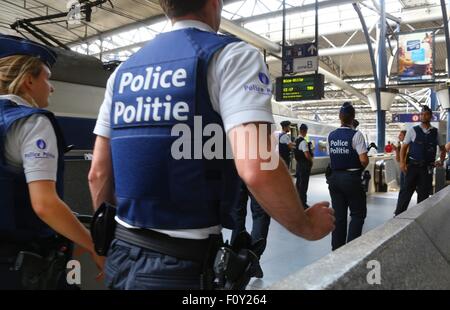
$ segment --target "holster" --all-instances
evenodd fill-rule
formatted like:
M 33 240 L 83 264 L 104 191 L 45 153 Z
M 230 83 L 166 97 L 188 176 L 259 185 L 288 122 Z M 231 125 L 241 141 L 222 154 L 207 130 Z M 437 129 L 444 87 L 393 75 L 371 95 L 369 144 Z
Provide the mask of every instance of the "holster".
M 40 254 L 32 250 L 23 250 L 18 252 L 12 269 L 20 274 L 22 285 L 24 289 L 33 290 L 44 290 L 67 289 L 72 288 L 67 283 L 65 278 L 66 272 L 66 265 L 72 254 L 72 243 L 64 237 L 58 237 L 42 245 L 43 249 Z
M 246 231 L 242 231 L 235 239 L 232 245 L 224 244 L 219 250 L 216 255 L 214 263 L 214 272 L 215 276 L 213 285 L 215 289 L 230 290 L 244 290 L 252 277 L 258 276 L 262 276 L 262 271 L 259 262 L 260 257 L 265 246 L 266 241 L 262 239 L 253 244 L 251 242 L 251 237 Z
M 101 256 L 106 256 L 109 249 L 112 241 L 114 238 L 114 234 L 116 226 L 115 218 L 116 212 L 116 207 L 104 201 L 96 211 L 92 219 L 92 222 L 90 226 L 91 235 L 93 239 L 94 244 L 94 248 L 97 254 Z

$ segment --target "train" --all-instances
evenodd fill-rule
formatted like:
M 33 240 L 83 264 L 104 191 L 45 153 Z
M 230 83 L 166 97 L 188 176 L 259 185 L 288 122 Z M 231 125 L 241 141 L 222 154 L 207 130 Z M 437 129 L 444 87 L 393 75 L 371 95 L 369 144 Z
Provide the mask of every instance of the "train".
M 65 137 L 67 145 L 72 145 L 72 151 L 65 155 L 69 158 L 78 158 L 92 151 L 95 137 L 93 131 L 100 106 L 103 101 L 107 80 L 119 63 L 105 64 L 95 57 L 80 54 L 75 52 L 58 49 L 53 49 L 58 55 L 58 59 L 52 70 L 51 80 L 55 90 L 51 97 L 48 109 L 56 115 Z M 285 105 L 272 100 L 272 110 L 275 122 L 280 131 L 280 121 L 288 120 L 292 123 L 290 136 L 293 140 L 297 137 L 300 124 L 305 123 L 309 128 L 307 140 L 312 142 L 314 150 L 314 163 L 312 173 L 323 173 L 330 160 L 327 154 L 327 134 L 336 127 L 308 120 L 298 118 Z M 295 158 L 290 168 L 293 175 L 295 172 Z

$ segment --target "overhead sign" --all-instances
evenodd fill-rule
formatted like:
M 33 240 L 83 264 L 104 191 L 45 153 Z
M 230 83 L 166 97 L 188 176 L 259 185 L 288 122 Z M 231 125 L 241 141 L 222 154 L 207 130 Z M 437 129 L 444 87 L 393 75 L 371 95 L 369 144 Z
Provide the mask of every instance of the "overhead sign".
M 418 31 L 411 33 L 402 33 L 398 35 L 398 56 L 397 60 L 398 68 L 398 79 L 400 83 L 426 82 L 434 80 L 434 35 L 433 31 Z
M 282 70 L 283 74 L 299 73 L 312 71 L 316 71 L 318 68 L 318 54 L 317 47 L 315 43 L 308 43 L 304 44 L 300 44 L 291 46 L 286 46 L 283 51 Z
M 296 76 L 280 77 L 276 78 L 276 83 L 275 92 L 277 101 L 296 101 L 309 100 L 320 99 L 324 97 L 324 76 L 321 74 L 311 74 L 309 75 Z
M 420 113 L 403 113 L 399 114 L 392 114 L 392 122 L 399 123 L 401 123 L 420 122 Z M 440 118 L 440 113 L 434 112 L 433 111 L 432 118 L 431 122 L 439 122 Z

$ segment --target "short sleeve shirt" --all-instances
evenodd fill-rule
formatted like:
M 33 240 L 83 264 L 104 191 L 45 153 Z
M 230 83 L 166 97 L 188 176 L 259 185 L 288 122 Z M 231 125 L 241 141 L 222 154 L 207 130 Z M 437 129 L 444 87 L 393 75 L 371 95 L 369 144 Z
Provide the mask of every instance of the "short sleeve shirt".
M 57 177 L 58 157 L 57 139 L 52 125 L 50 121 L 46 116 L 39 114 L 35 114 L 31 116 L 17 121 L 12 124 L 6 135 L 4 156 L 7 164 L 20 170 L 23 169 L 27 183 L 40 180 L 47 180 L 56 181 Z M 32 106 L 20 97 L 12 95 L 2 95 L 0 99 L 6 99 L 14 102 L 19 105 Z

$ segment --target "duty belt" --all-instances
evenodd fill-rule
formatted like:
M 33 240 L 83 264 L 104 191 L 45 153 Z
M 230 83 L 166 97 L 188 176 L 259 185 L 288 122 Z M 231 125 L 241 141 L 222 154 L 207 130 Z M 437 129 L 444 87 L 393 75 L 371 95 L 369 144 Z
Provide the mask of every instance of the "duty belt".
M 115 232 L 115 237 L 120 240 L 130 243 L 137 246 L 181 259 L 195 261 L 200 263 L 204 262 L 206 256 L 211 249 L 211 242 L 221 242 L 221 235 L 213 235 L 209 238 L 200 240 L 180 238 L 174 238 L 164 234 L 148 229 L 128 229 L 118 223 Z

